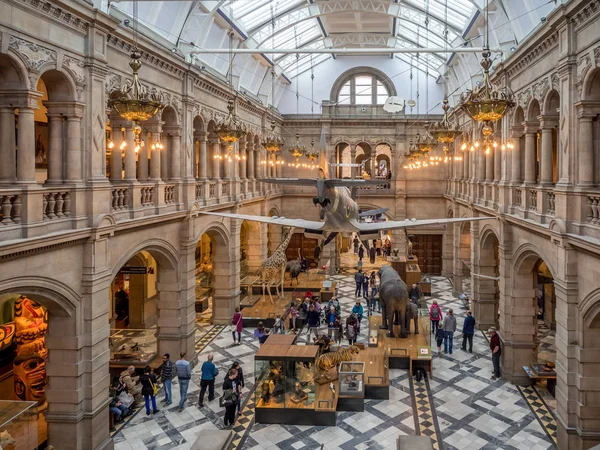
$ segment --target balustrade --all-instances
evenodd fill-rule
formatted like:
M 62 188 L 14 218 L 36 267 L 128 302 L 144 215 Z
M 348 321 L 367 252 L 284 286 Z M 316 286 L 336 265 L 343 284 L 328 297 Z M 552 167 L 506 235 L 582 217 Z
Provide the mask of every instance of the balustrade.
M 600 202 L 600 196 L 588 196 L 587 205 L 588 203 L 588 211 L 587 222 L 595 225 L 600 222 L 600 214 L 599 210 Z
M 212 199 L 216 198 L 217 185 L 215 182 L 211 182 L 209 185 L 209 191 L 208 195 L 209 199 Z
M 223 196 L 229 196 L 230 194 L 230 182 L 226 181 L 225 180 L 222 184 L 222 188 L 221 192 Z
M 499 188 L 498 186 L 494 186 L 494 194 L 493 207 L 497 212 L 499 208 L 499 199 L 500 195 Z
M 529 193 L 529 202 L 528 209 L 532 211 L 536 211 L 537 210 L 537 206 L 538 200 L 537 202 L 538 191 L 536 190 L 530 190 Z
M 146 207 L 153 206 L 154 204 L 154 188 L 153 186 L 150 186 L 146 187 L 142 187 L 141 190 L 141 203 L 142 207 Z
M 5 225 L 17 224 L 21 222 L 21 209 L 22 205 L 21 198 L 20 194 L 0 194 L 0 224 Z
M 124 210 L 128 208 L 129 200 L 129 188 L 125 187 L 112 188 L 112 197 L 111 210 L 114 211 Z
M 70 216 L 70 205 L 71 201 L 69 192 L 62 191 L 60 192 L 45 192 L 43 195 L 43 220 L 49 220 L 58 219 Z
M 204 183 L 201 182 L 197 182 L 195 186 L 195 200 L 203 200 L 204 198 Z
M 165 204 L 170 204 L 175 203 L 175 185 L 166 185 L 165 187 L 164 196 L 164 200 Z
M 546 214 L 549 215 L 554 215 L 555 213 L 555 194 L 552 192 L 548 192 Z
M 519 207 L 523 206 L 522 205 L 522 190 L 520 189 L 515 189 L 514 192 L 514 197 L 513 202 L 514 200 L 514 206 Z

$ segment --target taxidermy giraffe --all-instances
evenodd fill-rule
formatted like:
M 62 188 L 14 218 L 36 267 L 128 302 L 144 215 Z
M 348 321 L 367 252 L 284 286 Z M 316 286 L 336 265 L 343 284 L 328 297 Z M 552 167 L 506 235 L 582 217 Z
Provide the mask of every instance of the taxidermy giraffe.
M 260 271 L 261 276 L 263 300 L 265 300 L 265 288 L 267 289 L 271 303 L 274 303 L 270 288 L 274 283 L 278 297 L 284 298 L 284 277 L 287 260 L 285 252 L 293 234 L 294 228 L 292 227 L 284 227 L 285 237 L 281 244 L 277 247 L 276 251 L 261 264 Z M 281 284 L 281 294 L 279 294 L 279 284 Z

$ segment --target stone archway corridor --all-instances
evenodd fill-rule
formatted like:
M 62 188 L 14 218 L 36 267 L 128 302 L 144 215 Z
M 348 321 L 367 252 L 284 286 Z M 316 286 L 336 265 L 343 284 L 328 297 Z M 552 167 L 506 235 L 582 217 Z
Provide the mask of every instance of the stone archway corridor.
M 394 449 L 396 436 L 403 434 L 429 434 L 434 440 L 436 450 L 495 448 L 538 450 L 555 448 L 556 424 L 544 422 L 542 411 L 548 416 L 548 406 L 535 389 L 523 390 L 503 380 L 492 381 L 488 341 L 483 332 L 475 332 L 473 354 L 460 350 L 462 322 L 466 308 L 462 302 L 452 296 L 450 282 L 444 277 L 434 277 L 432 281 L 433 296 L 427 300 L 430 305 L 435 298 L 445 311 L 453 307 L 458 320 L 454 353 L 434 357 L 432 378 L 421 384 L 408 377 L 408 370 L 390 369 L 390 400 L 365 400 L 365 412 L 338 412 L 336 427 L 323 427 L 258 424 L 254 422 L 252 390 L 253 386 L 254 354 L 258 348 L 251 329 L 244 329 L 241 346 L 233 346 L 231 334 L 222 326 L 210 327 L 196 345 L 198 362 L 202 364 L 208 353 L 213 353 L 220 373 L 215 384 L 216 398 L 220 395 L 224 373 L 236 359 L 243 368 L 246 385 L 243 396 L 244 408 L 234 427 L 234 448 L 255 450 L 288 449 L 339 449 Z M 199 379 L 199 364 L 194 370 L 185 410 L 179 414 L 177 407 L 179 396 L 177 383 L 173 387 L 174 404 L 151 417 L 139 413 L 114 435 L 115 450 L 188 449 L 195 440 L 200 429 L 223 429 L 223 410 L 216 399 L 202 408 L 198 407 Z M 338 281 L 343 315 L 348 315 L 354 303 L 354 281 L 350 273 L 332 277 Z M 367 329 L 364 318 L 358 342 L 367 341 Z M 305 343 L 305 330 L 297 340 Z

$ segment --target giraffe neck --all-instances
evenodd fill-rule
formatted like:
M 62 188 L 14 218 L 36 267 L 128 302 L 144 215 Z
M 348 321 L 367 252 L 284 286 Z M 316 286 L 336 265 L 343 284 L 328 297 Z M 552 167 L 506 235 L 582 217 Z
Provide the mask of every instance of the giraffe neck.
M 293 233 L 293 230 L 290 230 L 290 231 L 282 243 L 280 244 L 275 253 L 279 254 L 283 254 L 288 245 Z

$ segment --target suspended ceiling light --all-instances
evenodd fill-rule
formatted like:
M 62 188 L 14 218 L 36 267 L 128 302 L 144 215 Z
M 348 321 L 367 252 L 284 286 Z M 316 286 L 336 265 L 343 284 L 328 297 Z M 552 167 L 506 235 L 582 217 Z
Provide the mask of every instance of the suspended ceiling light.
M 266 134 L 265 138 L 262 143 L 263 146 L 267 151 L 269 155 L 269 159 L 271 160 L 275 159 L 276 155 L 280 151 L 284 144 L 284 139 L 279 136 L 275 133 L 275 121 L 271 121 L 271 131 Z
M 228 114 L 225 119 L 217 124 L 214 131 L 219 136 L 220 140 L 228 144 L 228 153 L 225 157 L 230 163 L 233 159 L 233 144 L 241 139 L 247 132 L 245 126 L 237 121 L 234 109 L 235 109 L 233 100 L 228 100 Z M 245 159 L 245 157 L 240 157 L 239 155 L 235 155 L 235 159 Z
M 290 155 L 295 158 L 295 164 L 291 164 L 289 165 L 294 165 L 295 167 L 299 167 L 300 163 L 299 162 L 299 158 L 303 156 L 305 154 L 306 150 L 305 146 L 301 145 L 299 140 L 300 136 L 297 132 L 295 136 L 296 140 L 295 143 L 289 150 Z
M 451 143 L 455 141 L 456 137 L 460 135 L 460 131 L 457 125 L 452 125 L 449 120 L 448 116 L 449 106 L 449 102 L 446 96 L 443 101 L 442 108 L 444 112 L 443 119 L 433 125 L 433 131 L 432 133 L 437 142 L 442 143 Z
M 318 160 L 319 156 L 319 151 L 314 148 L 314 140 L 311 140 L 310 149 L 306 151 L 306 156 L 311 162 L 311 166 L 310 164 L 309 168 L 315 168 L 316 166 L 315 162 Z
M 437 143 L 436 139 L 432 136 L 429 130 L 431 124 L 426 123 L 424 127 L 426 132 L 422 135 L 417 134 L 416 144 L 423 153 L 427 153 L 432 151 L 436 147 Z

